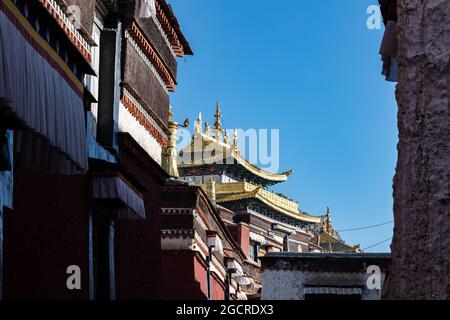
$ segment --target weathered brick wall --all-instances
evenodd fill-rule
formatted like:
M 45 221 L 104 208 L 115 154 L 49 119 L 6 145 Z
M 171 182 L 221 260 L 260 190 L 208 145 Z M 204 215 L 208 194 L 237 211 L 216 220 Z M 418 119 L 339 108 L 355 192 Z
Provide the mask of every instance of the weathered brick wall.
M 450 111 L 449 97 L 450 91 L 450 69 L 449 65 L 450 47 L 450 0 L 398 0 L 399 81 L 397 89 L 399 138 L 397 171 L 394 181 L 394 200 L 395 226 L 391 274 L 385 297 L 407 299 L 450 299 L 450 293 Z

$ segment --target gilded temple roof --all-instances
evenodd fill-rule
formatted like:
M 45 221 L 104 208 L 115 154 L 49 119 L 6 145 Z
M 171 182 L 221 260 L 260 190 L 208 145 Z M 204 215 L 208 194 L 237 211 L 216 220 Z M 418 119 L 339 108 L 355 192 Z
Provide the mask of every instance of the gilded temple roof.
M 225 183 L 215 184 L 216 203 L 221 203 L 239 201 L 245 199 L 256 199 L 276 212 L 280 213 L 303 222 L 314 223 L 321 223 L 322 219 L 321 217 L 312 216 L 302 212 L 299 208 L 298 203 L 288 199 L 287 198 L 269 191 L 259 186 L 257 186 L 246 181 L 240 181 L 242 182 L 230 183 Z M 203 184 L 202 187 L 207 188 Z
M 322 224 L 320 229 L 318 233 L 314 237 L 311 242 L 316 244 L 320 246 L 325 252 L 344 253 L 357 253 L 361 252 L 359 244 L 354 246 L 349 245 L 343 240 L 341 238 L 338 233 L 334 228 L 331 223 L 331 216 L 329 208 L 327 208 L 327 212 L 325 216 L 322 216 Z
M 200 114 L 196 124 L 195 132 L 190 144 L 181 151 L 178 158 L 178 166 L 183 173 L 189 172 L 189 169 L 195 167 L 210 167 L 212 166 L 219 167 L 225 171 L 232 172 L 243 178 L 264 186 L 268 186 L 287 181 L 288 177 L 294 172 L 288 171 L 281 173 L 274 173 L 266 171 L 251 163 L 242 155 L 237 146 L 237 131 L 235 130 L 233 141 L 230 141 L 229 137 L 222 128 L 220 120 L 221 116 L 219 106 L 217 106 L 215 118 L 216 119 L 213 130 L 207 123 L 203 131 L 202 126 L 202 119 Z

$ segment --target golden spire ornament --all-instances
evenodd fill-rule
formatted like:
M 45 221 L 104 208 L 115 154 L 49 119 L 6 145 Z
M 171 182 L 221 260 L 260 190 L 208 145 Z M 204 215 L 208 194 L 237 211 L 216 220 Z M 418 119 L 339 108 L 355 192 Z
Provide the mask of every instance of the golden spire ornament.
M 217 141 L 219 141 L 222 133 L 223 133 L 222 125 L 221 121 L 222 115 L 220 112 L 220 105 L 218 101 L 216 105 L 215 120 L 214 127 L 215 137 Z
M 214 125 L 216 130 L 220 131 L 222 130 L 221 126 L 221 122 L 222 114 L 220 112 L 220 106 L 219 102 L 217 102 L 216 107 L 215 119 L 215 123 Z
M 170 177 L 175 178 L 179 178 L 179 175 L 177 163 L 177 129 L 180 127 L 189 127 L 189 121 L 187 118 L 184 122 L 183 125 L 179 125 L 177 122 L 173 121 L 173 114 L 171 106 L 169 106 L 168 115 L 168 128 L 169 130 L 167 146 L 162 149 L 162 154 L 161 165 L 164 170 L 168 173 Z
M 331 235 L 332 233 L 331 216 L 329 207 L 327 207 L 327 212 L 325 217 L 325 221 L 324 230 L 325 232 Z
M 238 152 L 238 134 L 237 129 L 234 129 L 233 138 L 233 147 L 234 151 Z

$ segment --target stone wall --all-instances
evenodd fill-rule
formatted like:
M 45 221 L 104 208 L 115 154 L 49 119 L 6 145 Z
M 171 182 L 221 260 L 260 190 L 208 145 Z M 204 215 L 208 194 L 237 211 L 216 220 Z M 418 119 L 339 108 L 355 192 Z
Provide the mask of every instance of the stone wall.
M 305 300 L 305 295 L 304 290 L 306 285 L 316 285 L 334 287 L 347 286 L 351 286 L 361 288 L 362 292 L 361 297 L 362 300 L 380 300 L 380 294 L 378 289 L 370 290 L 365 285 L 369 275 L 365 273 L 341 272 L 308 272 L 285 270 L 270 270 L 266 269 L 263 273 L 263 281 L 262 300 Z M 383 282 L 385 275 L 384 272 L 381 276 Z
M 392 259 L 391 274 L 385 294 L 385 298 L 398 299 L 450 299 L 450 121 L 450 68 L 449 64 L 450 48 L 450 0 L 398 0 L 399 81 L 397 89 L 399 138 L 397 171 L 394 181 L 394 202 L 395 228 L 392 249 Z
M 318 291 L 331 289 L 340 295 L 359 294 L 362 300 L 380 300 L 380 289 L 384 287 L 386 276 L 389 272 L 390 254 L 381 253 L 269 253 L 262 260 L 262 286 L 262 300 L 305 300 L 305 289 Z M 374 288 L 368 286 L 374 284 Z M 355 290 L 360 291 L 355 294 Z

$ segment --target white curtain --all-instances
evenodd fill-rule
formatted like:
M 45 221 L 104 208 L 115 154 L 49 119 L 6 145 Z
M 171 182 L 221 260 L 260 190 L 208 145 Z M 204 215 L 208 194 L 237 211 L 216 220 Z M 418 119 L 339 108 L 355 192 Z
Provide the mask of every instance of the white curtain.
M 32 47 L 4 14 L 0 10 L 0 96 L 6 97 L 12 101 L 12 106 L 17 115 L 34 131 L 48 140 L 51 145 L 57 148 L 65 154 L 67 158 L 74 162 L 82 169 L 87 170 L 88 166 L 85 121 L 82 98 L 74 91 L 63 77 Z

